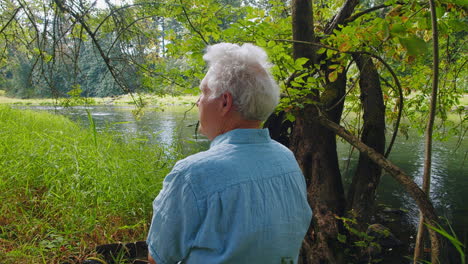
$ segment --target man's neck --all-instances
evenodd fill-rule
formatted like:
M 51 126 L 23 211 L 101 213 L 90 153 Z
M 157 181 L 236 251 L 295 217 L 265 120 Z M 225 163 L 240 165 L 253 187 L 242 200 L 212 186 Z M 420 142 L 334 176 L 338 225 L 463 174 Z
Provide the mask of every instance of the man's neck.
M 261 124 L 261 121 L 257 120 L 246 120 L 241 118 L 237 116 L 235 116 L 235 117 L 227 119 L 223 125 L 221 126 L 220 131 L 217 135 L 217 136 L 228 132 L 235 129 L 259 129 Z

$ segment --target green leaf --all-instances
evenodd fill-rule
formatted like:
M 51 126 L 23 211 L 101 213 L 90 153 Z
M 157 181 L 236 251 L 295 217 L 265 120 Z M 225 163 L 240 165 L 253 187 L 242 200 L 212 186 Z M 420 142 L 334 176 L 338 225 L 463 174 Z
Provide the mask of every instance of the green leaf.
M 339 49 L 340 52 L 344 52 L 349 51 L 352 47 L 352 46 L 349 42 L 345 42 L 341 44 L 338 49 Z
M 320 54 L 322 54 L 326 52 L 327 49 L 325 48 L 321 48 L 315 53 Z
M 451 3 L 465 7 L 468 7 L 468 1 L 466 0 L 443 0 L 445 1 L 440 1 L 446 3 Z
M 449 28 L 454 31 L 456 32 L 460 32 L 466 30 L 467 26 L 467 24 L 457 19 L 452 19 L 447 22 Z
M 425 41 L 419 38 L 415 37 L 410 37 L 408 38 L 399 38 L 400 43 L 408 52 L 408 54 L 415 56 L 427 53 L 428 47 L 427 49 L 427 45 Z
M 355 245 L 359 247 L 367 247 L 368 246 L 366 242 L 364 241 L 358 241 L 354 242 Z
M 459 241 L 457 237 L 450 234 L 441 227 L 438 228 L 431 225 L 425 224 L 428 228 L 432 229 L 443 236 L 447 238 L 455 247 L 459 253 L 461 258 L 461 263 L 466 264 L 464 251 L 463 249 L 464 245 Z
M 291 81 L 291 85 L 294 87 L 302 88 L 304 86 L 299 83 L 295 81 Z
M 441 7 L 436 7 L 436 16 L 437 18 L 441 18 L 444 14 L 445 13 L 445 9 Z
M 346 243 L 346 239 L 347 239 L 346 235 L 338 234 L 338 238 L 337 236 L 338 241 L 342 243 Z
M 330 74 L 329 72 L 328 78 L 330 82 L 335 82 L 337 80 L 338 76 L 338 72 L 336 69 L 334 72 L 333 70 Z
M 293 122 L 297 119 L 296 118 L 294 115 L 289 112 L 287 112 L 286 116 L 287 120 L 291 121 L 289 122 Z
M 383 35 L 384 39 L 387 39 L 390 35 L 390 26 L 384 19 L 381 24 L 381 30 L 383 31 Z
M 402 33 L 406 32 L 406 28 L 405 28 L 404 24 L 399 23 L 395 23 L 390 26 L 390 31 L 393 33 L 397 33 L 395 34 Z
M 294 77 L 294 82 L 301 83 L 305 83 L 304 79 L 301 77 L 296 77 L 295 79 Z
M 267 44 L 265 40 L 261 38 L 260 38 L 256 40 L 256 44 L 261 47 L 263 47 L 267 46 Z
M 310 60 L 307 58 L 298 58 L 295 62 L 295 68 L 298 69 L 302 69 L 304 64 L 308 62 Z

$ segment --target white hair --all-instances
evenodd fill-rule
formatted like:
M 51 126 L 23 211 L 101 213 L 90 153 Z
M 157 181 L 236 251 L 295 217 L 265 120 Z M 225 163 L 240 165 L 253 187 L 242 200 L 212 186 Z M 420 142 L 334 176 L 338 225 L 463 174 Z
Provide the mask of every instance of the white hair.
M 267 55 L 265 51 L 259 47 L 251 44 L 244 44 L 241 46 L 229 43 L 222 43 L 208 46 L 206 53 L 203 57 L 210 67 L 204 81 L 207 86 L 212 92 L 212 97 L 217 97 L 226 92 L 230 92 L 233 98 L 233 102 L 241 116 L 247 120 L 266 120 L 271 113 L 273 112 L 279 101 L 279 87 L 269 71 L 270 65 L 267 60 Z

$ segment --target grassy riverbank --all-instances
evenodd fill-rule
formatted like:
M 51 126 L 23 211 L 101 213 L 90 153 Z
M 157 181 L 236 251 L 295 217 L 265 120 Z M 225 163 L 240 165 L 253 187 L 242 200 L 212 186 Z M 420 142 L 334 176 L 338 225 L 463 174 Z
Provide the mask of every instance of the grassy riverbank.
M 151 203 L 161 187 L 161 182 L 177 157 L 168 154 L 166 150 L 154 145 L 149 145 L 137 139 L 124 139 L 112 134 L 97 134 L 91 129 L 82 128 L 62 116 L 23 110 L 16 110 L 9 107 L 0 105 L 0 178 L 0 257 L 2 264 L 17 263 L 58 263 L 71 260 L 75 261 L 86 258 L 95 245 L 120 241 L 127 242 L 145 239 L 151 215 Z
M 80 104 L 95 105 L 134 105 L 141 102 L 145 105 L 158 106 L 160 107 L 176 105 L 190 105 L 196 102 L 198 96 L 189 95 L 173 96 L 165 95 L 165 96 L 145 94 L 124 95 L 112 97 L 94 98 L 59 98 L 55 99 L 51 98 L 33 99 L 29 99 L 13 98 L 5 96 L 5 92 L 0 89 L 0 104 L 29 105 L 62 105 L 67 106 Z

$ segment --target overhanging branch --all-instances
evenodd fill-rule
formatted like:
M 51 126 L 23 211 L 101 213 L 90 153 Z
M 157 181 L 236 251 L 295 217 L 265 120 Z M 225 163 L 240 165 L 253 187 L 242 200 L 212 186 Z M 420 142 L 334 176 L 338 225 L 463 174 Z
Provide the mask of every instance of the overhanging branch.
M 193 25 L 189 17 L 185 7 L 184 6 L 182 2 L 182 0 L 180 0 L 180 3 L 185 16 L 190 26 L 201 38 L 206 45 L 209 45 L 208 41 L 204 38 L 203 34 Z
M 431 224 L 435 224 L 437 227 L 438 218 L 432 203 L 427 198 L 427 196 L 417 184 L 401 169 L 385 158 L 384 156 L 362 142 L 350 132 L 343 127 L 331 121 L 324 115 L 320 111 L 317 119 L 323 126 L 332 131 L 352 145 L 362 153 L 366 154 L 371 160 L 382 167 L 386 171 L 396 180 L 405 187 L 408 192 L 416 202 L 423 212 L 426 217 L 430 220 Z
M 392 5 L 381 4 L 383 5 L 376 6 L 363 11 L 357 13 L 344 20 L 343 23 L 346 24 L 351 22 L 364 15 L 380 9 L 382 9 L 390 6 Z
M 20 11 L 22 7 L 18 7 L 14 12 L 14 13 L 8 21 L 0 30 L 0 34 L 3 33 L 3 32 L 14 19 L 19 11 L 19 9 Z
M 58 0 L 54 0 L 58 7 L 63 11 L 68 13 L 76 20 L 81 24 L 83 28 L 91 38 L 94 44 L 98 50 L 101 56 L 113 78 L 117 84 L 124 92 L 129 93 L 136 105 L 140 107 L 141 105 L 134 97 L 130 89 L 119 79 L 117 74 L 114 68 L 110 63 L 110 59 L 105 53 L 98 41 L 97 42 L 96 36 L 83 18 L 85 14 L 78 14 L 69 8 L 64 5 L 63 3 Z
M 399 111 L 397 117 L 397 119 L 395 123 L 394 130 L 389 146 L 386 151 L 384 156 L 387 157 L 390 153 L 395 142 L 401 120 L 404 105 L 403 100 L 404 100 L 403 95 L 402 88 L 398 78 L 396 74 L 392 68 L 384 59 L 377 55 L 370 52 L 364 51 L 340 51 L 339 49 L 325 45 L 320 43 L 292 40 L 279 39 L 275 39 L 274 41 L 285 42 L 308 44 L 308 45 L 315 46 L 336 51 L 340 53 L 345 53 L 353 55 L 357 55 L 364 54 L 376 59 L 382 63 L 392 76 L 398 89 L 399 93 Z

